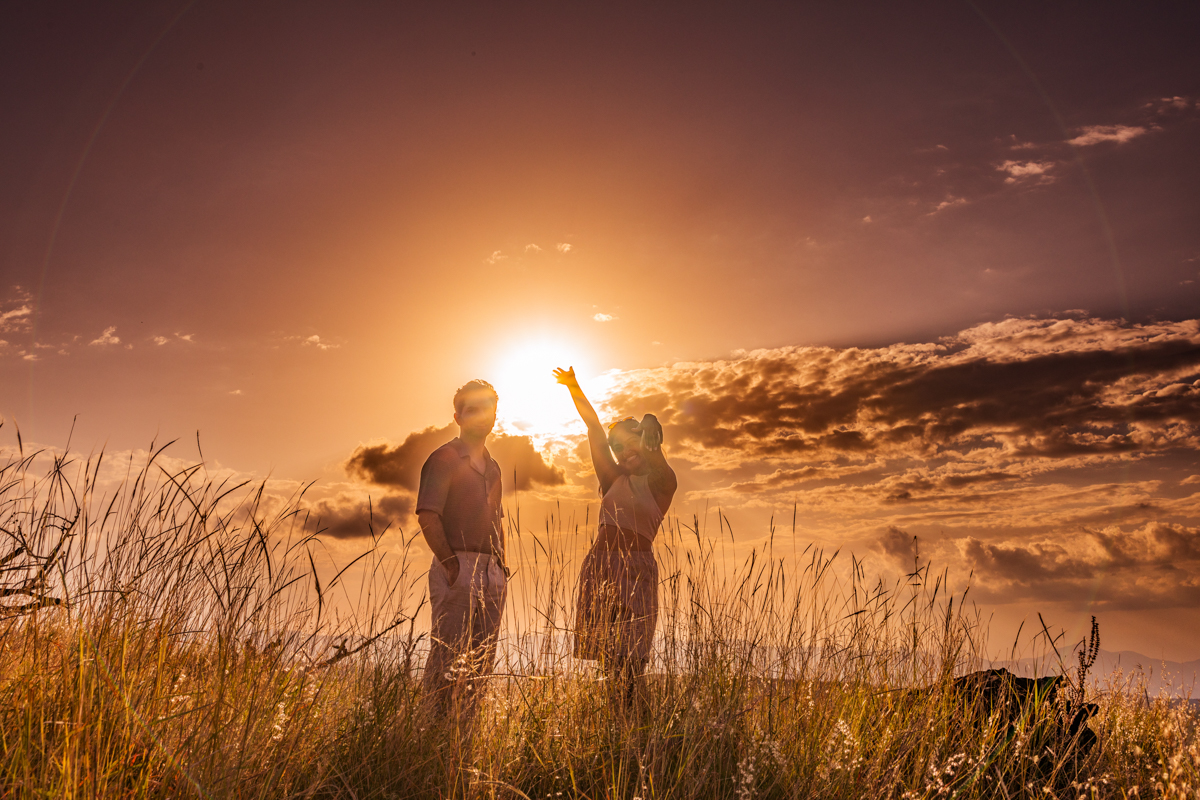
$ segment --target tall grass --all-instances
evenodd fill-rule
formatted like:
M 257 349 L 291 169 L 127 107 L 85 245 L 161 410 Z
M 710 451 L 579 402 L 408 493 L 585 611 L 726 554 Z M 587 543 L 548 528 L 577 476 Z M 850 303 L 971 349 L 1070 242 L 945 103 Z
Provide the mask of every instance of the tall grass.
M 899 585 L 870 580 L 856 560 L 800 544 L 794 530 L 770 531 L 762 546 L 737 562 L 723 550 L 730 536 L 721 517 L 714 533 L 697 520 L 672 519 L 657 544 L 662 576 L 659 633 L 644 711 L 615 705 L 594 666 L 568 656 L 577 559 L 589 542 L 590 526 L 552 513 L 539 530 L 509 530 L 515 572 L 500 659 L 473 727 L 424 716 L 420 688 L 424 564 L 398 531 L 365 537 L 362 555 L 334 568 L 324 559 L 318 522 L 305 513 L 303 491 L 281 502 L 259 487 L 211 480 L 201 465 L 172 468 L 157 450 L 106 492 L 99 478 L 103 459 L 30 453 L 0 467 L 0 795 L 7 797 L 502 797 L 506 798 L 989 797 L 1196 797 L 1200 786 L 1200 754 L 1194 712 L 1165 698 L 1144 699 L 1134 679 L 1113 676 L 1108 691 L 1088 690 L 1102 710 L 1091 722 L 1100 742 L 1086 757 L 1044 731 L 1059 709 L 1049 703 L 1027 707 L 1014 727 L 948 686 L 954 677 L 985 665 L 985 627 L 946 580 L 919 562 Z

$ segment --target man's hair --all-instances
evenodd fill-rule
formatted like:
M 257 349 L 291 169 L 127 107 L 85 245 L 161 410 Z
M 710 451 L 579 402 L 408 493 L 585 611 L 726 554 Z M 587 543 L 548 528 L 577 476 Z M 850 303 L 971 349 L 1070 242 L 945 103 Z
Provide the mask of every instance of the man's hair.
M 476 393 L 485 393 L 490 395 L 493 405 L 496 405 L 498 401 L 498 394 L 492 385 L 486 381 L 480 379 L 476 379 L 468 382 L 458 389 L 454 395 L 453 402 L 454 409 L 456 414 L 461 413 L 467 396 Z

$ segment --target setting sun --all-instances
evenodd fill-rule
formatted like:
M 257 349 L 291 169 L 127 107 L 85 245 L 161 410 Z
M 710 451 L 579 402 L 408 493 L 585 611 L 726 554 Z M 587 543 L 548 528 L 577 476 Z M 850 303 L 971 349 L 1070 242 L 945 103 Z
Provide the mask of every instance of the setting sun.
M 566 342 L 557 342 L 543 339 L 521 343 L 506 351 L 497 361 L 493 372 L 494 384 L 500 397 L 498 419 L 501 427 L 541 439 L 546 439 L 562 435 L 578 425 L 578 418 L 568 392 L 554 381 L 553 368 L 574 366 L 581 378 L 588 373 L 587 360 L 578 347 Z

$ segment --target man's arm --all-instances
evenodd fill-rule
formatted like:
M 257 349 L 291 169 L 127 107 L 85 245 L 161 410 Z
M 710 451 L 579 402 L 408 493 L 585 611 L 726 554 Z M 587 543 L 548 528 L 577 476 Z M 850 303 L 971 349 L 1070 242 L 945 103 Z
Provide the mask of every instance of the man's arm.
M 417 505 L 417 516 L 424 537 L 435 557 L 447 571 L 451 585 L 456 582 L 458 575 L 458 561 L 447 540 L 442 517 L 453 476 L 453 466 L 438 452 L 434 452 L 422 466 Z
M 426 510 L 418 512 L 418 520 L 425 540 L 436 558 L 447 571 L 450 583 L 454 584 L 457 580 L 459 569 L 458 559 L 447 541 L 441 516 L 435 512 Z

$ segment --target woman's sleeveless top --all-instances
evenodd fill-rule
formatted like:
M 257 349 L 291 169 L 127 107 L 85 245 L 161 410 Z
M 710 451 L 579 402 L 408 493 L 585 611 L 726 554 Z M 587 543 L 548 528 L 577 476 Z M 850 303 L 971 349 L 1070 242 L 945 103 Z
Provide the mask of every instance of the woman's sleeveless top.
M 648 485 L 648 476 L 644 476 L 623 474 L 616 479 L 602 498 L 599 519 L 599 525 L 614 525 L 642 536 L 648 540 L 653 541 L 664 518 L 663 514 Z

